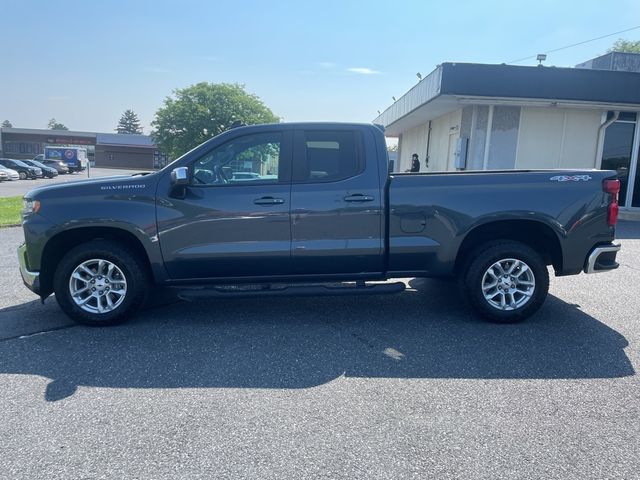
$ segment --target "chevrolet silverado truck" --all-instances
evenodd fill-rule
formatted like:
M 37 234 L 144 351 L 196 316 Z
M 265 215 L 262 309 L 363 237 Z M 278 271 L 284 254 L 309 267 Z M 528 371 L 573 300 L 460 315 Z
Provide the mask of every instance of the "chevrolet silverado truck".
M 24 196 L 23 223 L 25 243 L 17 249 L 23 282 L 44 301 L 53 292 L 62 310 L 81 324 L 108 325 L 126 320 L 142 305 L 149 290 L 160 285 L 174 287 L 182 299 L 254 296 L 372 294 L 401 292 L 405 283 L 385 281 L 407 277 L 457 278 L 464 297 L 477 312 L 493 322 L 516 322 L 537 312 L 548 294 L 550 265 L 557 276 L 602 272 L 617 268 L 616 255 L 621 246 L 614 242 L 620 184 L 614 171 L 513 170 L 408 174 L 390 172 L 384 133 L 379 126 L 363 124 L 301 123 L 237 127 L 205 142 L 157 172 L 80 181 L 36 188 Z M 252 172 L 244 178 L 238 178 L 237 172 Z

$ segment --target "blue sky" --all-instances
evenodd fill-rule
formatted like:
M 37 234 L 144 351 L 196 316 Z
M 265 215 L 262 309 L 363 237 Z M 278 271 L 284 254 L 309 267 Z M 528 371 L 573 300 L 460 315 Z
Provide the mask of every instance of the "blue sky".
M 0 55 L 0 120 L 9 119 L 15 127 L 44 128 L 52 116 L 73 130 L 113 131 L 122 112 L 129 107 L 139 114 L 147 132 L 155 112 L 172 90 L 202 81 L 242 83 L 286 121 L 320 120 L 370 121 L 417 81 L 416 71 L 426 75 L 443 61 L 501 63 L 624 29 L 640 24 L 640 1 L 559 1 L 392 1 L 242 1 L 134 1 L 0 0 L 2 47 Z M 548 65 L 571 66 L 605 52 L 616 36 L 549 55 Z M 640 40 L 640 29 L 618 36 L 633 40 Z M 533 59 L 518 64 L 535 65 Z

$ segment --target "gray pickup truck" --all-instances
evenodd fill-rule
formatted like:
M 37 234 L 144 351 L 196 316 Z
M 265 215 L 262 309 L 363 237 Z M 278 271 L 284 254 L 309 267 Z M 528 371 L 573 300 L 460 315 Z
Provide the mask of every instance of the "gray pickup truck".
M 202 144 L 158 172 L 66 183 L 34 189 L 24 197 L 23 222 L 25 241 L 18 252 L 23 281 L 44 300 L 53 292 L 62 310 L 79 323 L 108 326 L 125 320 L 141 305 L 152 286 L 172 286 L 183 299 L 210 297 L 392 293 L 404 290 L 404 282 L 382 283 L 387 279 L 407 277 L 458 278 L 464 296 L 475 310 L 491 321 L 514 322 L 532 315 L 546 299 L 549 283 L 548 264 L 558 276 L 607 271 L 618 267 L 615 258 L 620 246 L 614 243 L 619 183 L 613 171 L 490 171 L 413 174 L 390 173 L 384 134 L 378 126 L 362 124 L 302 123 L 236 127 Z

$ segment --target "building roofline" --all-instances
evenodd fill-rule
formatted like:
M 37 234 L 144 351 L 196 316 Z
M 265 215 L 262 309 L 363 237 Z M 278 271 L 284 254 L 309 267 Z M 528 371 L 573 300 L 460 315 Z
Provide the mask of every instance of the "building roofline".
M 97 133 L 96 138 L 96 145 L 122 146 L 126 146 L 148 148 L 156 148 L 152 137 L 148 135 L 138 134 L 101 133 Z
M 49 135 L 60 136 L 66 136 L 81 137 L 92 138 L 96 136 L 95 132 L 74 131 L 66 130 L 37 129 L 33 129 L 8 127 L 1 127 L 0 129 L 1 133 L 6 134 L 14 133 L 19 134 Z
M 640 73 L 631 72 L 582 69 L 578 68 L 518 66 L 502 64 L 443 63 L 378 116 L 373 122 L 389 126 L 440 96 L 489 97 L 520 99 L 551 99 L 561 102 L 592 103 L 602 105 L 640 105 Z
M 122 143 L 97 142 L 99 143 L 96 143 L 96 147 L 100 146 L 115 147 L 120 147 L 141 148 L 155 149 L 158 147 L 154 144 L 142 144 Z
M 0 128 L 0 135 L 18 134 L 21 135 L 34 135 L 56 137 L 66 137 L 90 139 L 100 145 L 107 145 L 129 147 L 156 148 L 151 136 L 142 134 L 122 134 L 112 133 L 90 132 L 62 130 L 40 129 L 34 129 L 6 127 Z

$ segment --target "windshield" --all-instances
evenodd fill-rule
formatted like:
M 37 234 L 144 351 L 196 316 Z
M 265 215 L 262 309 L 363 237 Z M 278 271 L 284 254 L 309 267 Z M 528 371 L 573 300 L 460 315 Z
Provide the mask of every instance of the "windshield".
M 38 161 L 32 160 L 28 161 L 23 162 L 25 163 L 29 163 L 31 165 L 36 166 L 42 168 L 50 168 L 48 167 L 47 167 Z
M 17 166 L 23 167 L 25 168 L 29 168 L 29 165 L 28 165 L 23 162 L 19 160 L 11 159 L 10 162 Z

